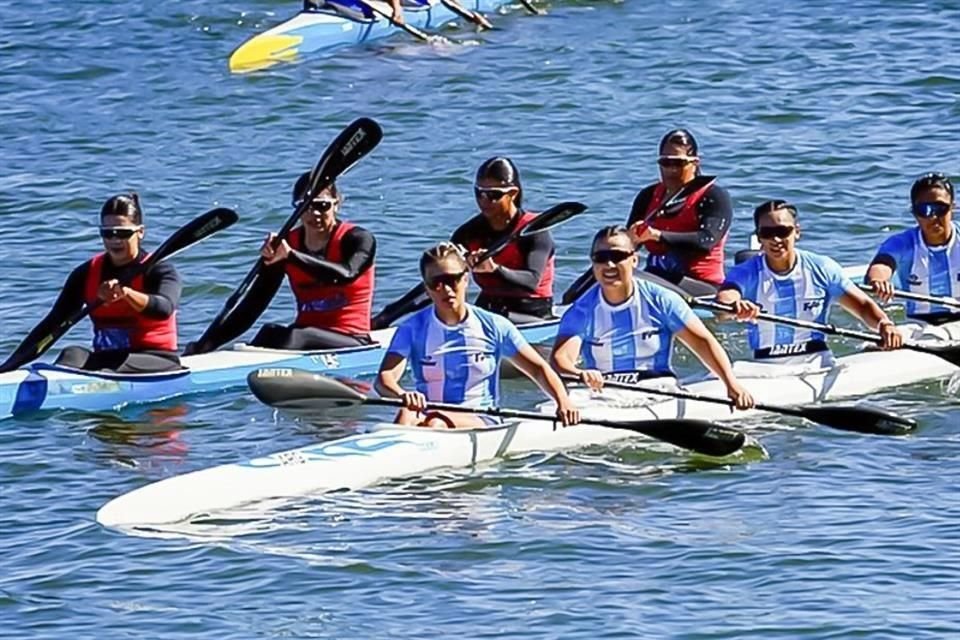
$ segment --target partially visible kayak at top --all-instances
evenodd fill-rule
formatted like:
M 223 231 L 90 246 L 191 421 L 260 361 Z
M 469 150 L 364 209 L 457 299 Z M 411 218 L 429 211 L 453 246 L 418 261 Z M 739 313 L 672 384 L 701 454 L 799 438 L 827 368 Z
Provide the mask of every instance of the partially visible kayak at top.
M 330 9 L 322 9 L 304 11 L 276 26 L 247 40 L 232 53 L 229 59 L 230 72 L 243 73 L 264 69 L 280 62 L 291 62 L 302 56 L 322 51 L 388 37 L 403 29 L 378 15 L 373 19 L 355 19 Z M 441 3 L 437 2 L 422 8 L 404 6 L 404 17 L 406 24 L 420 29 L 435 30 L 457 19 L 457 15 Z M 506 4 L 507 0 L 462 0 L 461 4 L 468 9 L 480 12 L 490 12 Z M 376 0 L 369 0 L 369 4 L 388 15 L 393 14 L 389 3 Z

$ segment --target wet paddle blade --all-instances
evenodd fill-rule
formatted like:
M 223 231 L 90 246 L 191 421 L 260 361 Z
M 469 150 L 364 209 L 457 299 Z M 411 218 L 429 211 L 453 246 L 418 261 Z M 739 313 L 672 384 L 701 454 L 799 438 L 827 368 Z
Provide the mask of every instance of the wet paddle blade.
M 663 419 L 654 421 L 627 422 L 621 423 L 604 421 L 602 425 L 611 427 L 631 430 L 685 449 L 691 450 L 706 455 L 720 457 L 732 454 L 741 449 L 746 441 L 746 437 L 744 433 L 734 428 L 703 420 L 689 419 Z M 586 419 L 585 423 L 592 422 Z
M 358 405 L 367 402 L 367 397 L 355 389 L 343 383 L 320 374 L 292 368 L 263 368 L 251 372 L 247 378 L 248 385 L 256 398 L 266 405 L 281 409 L 305 411 L 313 411 Z
M 798 414 L 809 420 L 840 430 L 865 434 L 884 435 L 906 435 L 916 430 L 918 423 L 914 420 L 888 412 L 878 407 L 850 404 L 827 404 L 798 407 Z

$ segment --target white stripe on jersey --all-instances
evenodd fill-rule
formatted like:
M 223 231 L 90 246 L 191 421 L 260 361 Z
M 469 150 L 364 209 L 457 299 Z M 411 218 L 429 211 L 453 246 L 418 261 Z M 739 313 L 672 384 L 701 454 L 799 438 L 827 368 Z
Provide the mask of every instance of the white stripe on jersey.
M 956 226 L 947 246 L 931 248 L 924 241 L 919 227 L 916 227 L 913 240 L 913 259 L 908 276 L 900 280 L 907 285 L 910 292 L 926 295 L 934 295 L 960 298 L 960 244 L 957 240 L 957 231 Z M 924 302 L 908 301 L 906 306 L 908 315 L 954 312 L 947 308 Z

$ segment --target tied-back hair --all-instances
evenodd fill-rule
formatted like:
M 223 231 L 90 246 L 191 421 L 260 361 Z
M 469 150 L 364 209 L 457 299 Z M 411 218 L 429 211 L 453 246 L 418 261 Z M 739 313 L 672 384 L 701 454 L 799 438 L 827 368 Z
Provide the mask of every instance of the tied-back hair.
M 632 250 L 636 248 L 632 235 L 626 226 L 617 224 L 618 225 L 609 225 L 604 227 L 597 231 L 591 243 L 591 252 L 599 241 L 604 240 L 609 241 L 610 238 L 621 236 L 626 237 Z
M 658 148 L 658 154 L 663 156 L 663 149 L 668 144 L 674 144 L 686 147 L 688 156 L 692 157 L 699 158 L 699 147 L 694 135 L 687 129 L 683 128 L 679 128 L 667 132 L 661 139 Z M 701 168 L 699 163 L 696 168 L 696 175 L 701 175 Z
M 698 144 L 694 136 L 688 129 L 683 128 L 679 128 L 667 132 L 661 139 L 658 149 L 658 153 L 662 155 L 664 147 L 668 144 L 675 144 L 687 147 L 687 153 L 692 157 L 699 157 L 699 149 Z
M 515 164 L 511 159 L 501 156 L 495 156 L 484 161 L 477 170 L 476 174 L 475 183 L 483 179 L 491 179 L 499 181 L 502 185 L 517 187 L 518 191 L 515 200 L 516 207 L 522 211 L 523 209 L 522 205 L 523 189 L 519 171 Z
M 913 184 L 910 192 L 911 200 L 911 204 L 915 204 L 920 193 L 930 189 L 939 188 L 948 192 L 952 204 L 955 198 L 953 185 L 949 177 L 942 173 L 938 172 L 931 172 L 923 175 L 916 180 Z
M 137 225 L 142 225 L 143 216 L 139 197 L 136 192 L 128 192 L 130 193 L 116 195 L 108 199 L 101 208 L 100 216 L 101 220 L 108 216 L 119 216 L 129 218 Z
M 757 206 L 753 212 L 753 216 L 755 227 L 759 227 L 759 218 L 765 214 L 772 213 L 777 210 L 783 209 L 789 212 L 795 222 L 798 216 L 798 211 L 796 207 L 785 200 L 779 199 L 775 199 L 766 201 Z
M 427 267 L 431 264 L 437 264 L 447 259 L 455 259 L 459 264 L 462 270 L 467 270 L 467 264 L 464 249 L 459 245 L 448 241 L 444 241 L 426 250 L 421 256 L 419 266 L 422 279 L 425 275 Z
M 296 207 L 300 206 L 307 195 L 312 171 L 306 171 L 297 180 L 293 188 L 292 195 L 292 206 Z M 338 202 L 342 204 L 342 198 L 335 183 L 331 183 L 326 189 Z M 315 197 L 319 194 L 314 194 Z

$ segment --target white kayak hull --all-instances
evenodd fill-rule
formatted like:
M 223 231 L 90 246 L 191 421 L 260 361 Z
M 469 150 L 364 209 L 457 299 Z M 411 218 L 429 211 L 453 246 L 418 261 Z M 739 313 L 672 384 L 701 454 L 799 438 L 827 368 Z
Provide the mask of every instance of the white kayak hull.
M 468 430 L 436 430 L 382 425 L 369 432 L 257 458 L 242 463 L 222 465 L 159 481 L 111 500 L 98 511 L 97 519 L 102 525 L 120 528 L 146 527 L 177 523 L 251 503 L 275 499 L 284 499 L 341 489 L 358 489 L 389 479 L 414 476 L 443 468 L 461 468 L 506 456 L 600 445 L 631 437 L 643 438 L 630 431 L 584 425 L 571 428 L 556 428 L 551 421 L 528 421 L 490 429 Z M 873 351 L 841 357 L 835 368 L 803 375 L 756 376 L 741 379 L 759 401 L 775 404 L 797 404 L 865 395 L 881 389 L 951 375 L 957 368 L 934 356 L 911 351 L 883 352 Z M 615 420 L 682 417 L 715 420 L 739 419 L 747 415 L 716 404 L 668 399 L 631 392 L 609 390 L 597 397 L 580 388 L 573 392 L 585 415 Z M 688 384 L 690 392 L 723 397 L 723 386 L 715 379 Z M 645 442 L 664 448 L 668 446 L 644 438 Z M 550 412 L 549 406 L 543 405 L 541 411 Z
M 584 425 L 568 428 L 556 426 L 550 421 L 524 421 L 483 429 L 441 430 L 380 424 L 368 432 L 257 458 L 241 463 L 223 465 L 176 476 L 153 483 L 111 500 L 97 512 L 97 521 L 105 526 L 120 528 L 154 526 L 182 522 L 250 503 L 346 489 L 355 490 L 390 479 L 411 477 L 440 469 L 470 467 L 483 462 L 526 453 L 573 449 L 641 436 L 632 431 Z

